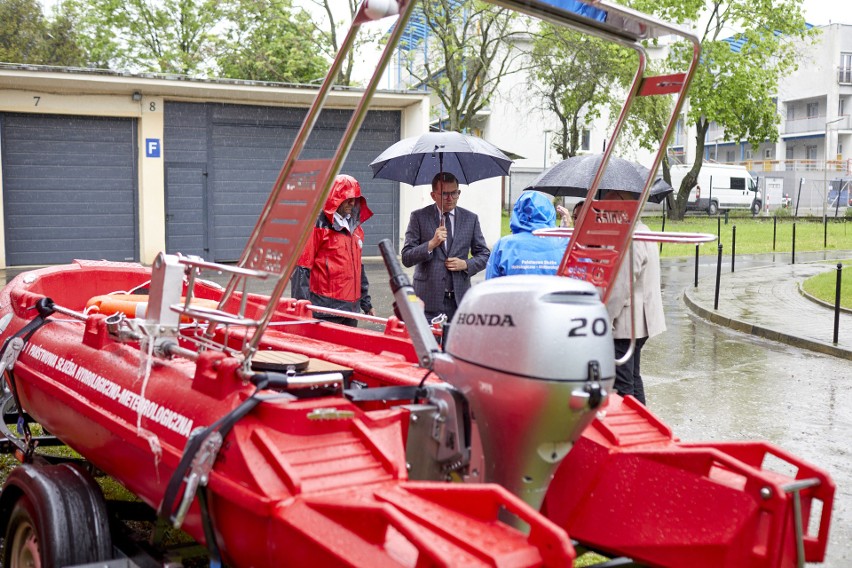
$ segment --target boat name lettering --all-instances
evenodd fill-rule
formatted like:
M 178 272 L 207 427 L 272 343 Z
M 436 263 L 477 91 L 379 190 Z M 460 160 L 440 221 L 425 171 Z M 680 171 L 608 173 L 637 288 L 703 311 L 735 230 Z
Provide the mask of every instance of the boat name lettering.
M 138 412 L 147 418 L 175 432 L 188 437 L 193 427 L 193 421 L 185 416 L 173 411 L 145 398 L 134 392 L 72 361 L 59 356 L 33 343 L 28 343 L 24 350 L 30 357 L 87 386 L 108 398 L 133 411 Z
M 51 367 L 55 367 L 58 359 L 58 356 L 31 343 L 27 343 L 27 353 L 36 360 L 46 364 Z
M 458 314 L 457 323 L 465 325 L 476 326 L 501 327 L 515 327 L 511 314 L 487 314 L 465 313 Z

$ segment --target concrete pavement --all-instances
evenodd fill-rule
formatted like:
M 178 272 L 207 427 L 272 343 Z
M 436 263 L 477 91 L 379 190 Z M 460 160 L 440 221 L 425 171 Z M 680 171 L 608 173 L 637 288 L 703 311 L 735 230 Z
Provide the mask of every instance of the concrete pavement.
M 684 291 L 684 302 L 695 314 L 714 323 L 739 331 L 801 348 L 852 360 L 852 312 L 845 310 L 840 313 L 837 345 L 833 341 L 835 316 L 833 307 L 805 296 L 800 290 L 801 282 L 826 270 L 835 273 L 838 262 L 843 264 L 843 278 L 852 278 L 852 251 L 833 251 L 817 255 L 813 253 L 797 254 L 797 264 L 791 264 L 791 255 L 774 255 L 774 262 L 770 265 L 730 271 L 730 259 L 723 259 L 719 290 L 718 309 L 714 308 L 715 300 L 715 265 L 712 274 L 699 279 L 697 288 L 691 286 Z

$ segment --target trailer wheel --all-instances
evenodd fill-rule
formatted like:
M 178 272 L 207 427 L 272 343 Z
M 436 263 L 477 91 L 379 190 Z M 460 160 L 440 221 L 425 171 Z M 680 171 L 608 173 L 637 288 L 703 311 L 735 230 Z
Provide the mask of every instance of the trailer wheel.
M 711 201 L 708 206 L 708 207 L 707 211 L 708 215 L 713 216 L 717 215 L 719 211 L 718 204 L 716 201 Z
M 0 495 L 0 534 L 5 534 L 2 557 L 3 568 L 51 567 L 92 563 L 109 560 L 113 552 L 106 505 L 99 488 L 90 475 L 69 464 L 43 467 L 28 464 L 16 467 L 9 476 Z
M 27 497 L 21 496 L 17 501 L 10 517 L 4 543 L 3 566 L 7 568 L 24 568 L 45 566 L 40 549 L 40 542 L 36 525 L 34 508 Z

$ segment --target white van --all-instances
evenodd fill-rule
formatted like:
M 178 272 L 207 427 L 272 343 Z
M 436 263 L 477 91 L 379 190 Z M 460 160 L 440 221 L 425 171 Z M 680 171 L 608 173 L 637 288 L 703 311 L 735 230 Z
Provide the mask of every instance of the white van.
M 690 191 L 686 208 L 688 210 L 706 211 L 709 215 L 716 215 L 720 210 L 737 209 L 750 209 L 753 215 L 760 214 L 762 206 L 762 200 L 755 180 L 744 166 L 709 163 L 704 163 L 699 173 L 697 183 Z M 692 168 L 688 165 L 674 165 L 670 170 L 672 185 L 678 192 L 681 183 L 687 172 Z

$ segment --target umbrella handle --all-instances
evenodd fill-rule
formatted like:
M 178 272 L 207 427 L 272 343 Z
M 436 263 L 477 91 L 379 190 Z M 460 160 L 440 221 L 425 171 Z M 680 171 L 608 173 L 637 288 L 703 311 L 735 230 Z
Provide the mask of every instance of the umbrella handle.
M 444 206 L 443 187 L 441 185 L 440 201 L 440 205 L 438 206 L 440 215 L 440 225 L 441 227 L 445 226 L 445 220 L 443 206 Z M 439 182 L 443 183 L 443 152 L 438 152 L 439 168 L 439 172 L 438 176 Z M 439 147 L 437 144 L 435 147 L 435 151 L 437 151 Z

